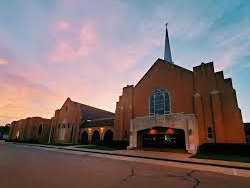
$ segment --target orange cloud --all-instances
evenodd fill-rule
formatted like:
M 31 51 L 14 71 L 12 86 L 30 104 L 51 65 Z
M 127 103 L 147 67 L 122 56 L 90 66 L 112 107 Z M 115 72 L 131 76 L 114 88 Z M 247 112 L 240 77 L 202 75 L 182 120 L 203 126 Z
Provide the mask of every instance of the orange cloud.
M 60 105 L 56 101 L 61 101 L 62 97 L 58 94 L 53 92 L 49 89 L 41 84 L 35 83 L 24 78 L 24 77 L 12 75 L 10 74 L 4 73 L 0 75 L 0 124 L 4 124 L 11 121 L 22 118 L 30 116 L 38 116 L 51 117 L 55 109 Z
M 10 63 L 7 59 L 1 58 L 0 59 L 0 65 L 9 64 Z

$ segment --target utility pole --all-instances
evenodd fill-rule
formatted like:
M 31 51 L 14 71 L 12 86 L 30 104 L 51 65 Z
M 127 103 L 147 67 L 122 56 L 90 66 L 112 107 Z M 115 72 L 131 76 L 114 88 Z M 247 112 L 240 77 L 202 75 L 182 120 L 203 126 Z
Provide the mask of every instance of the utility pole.
M 50 131 L 49 135 L 48 144 L 52 143 L 51 142 L 52 129 L 52 125 L 53 119 L 52 119 L 50 127 Z

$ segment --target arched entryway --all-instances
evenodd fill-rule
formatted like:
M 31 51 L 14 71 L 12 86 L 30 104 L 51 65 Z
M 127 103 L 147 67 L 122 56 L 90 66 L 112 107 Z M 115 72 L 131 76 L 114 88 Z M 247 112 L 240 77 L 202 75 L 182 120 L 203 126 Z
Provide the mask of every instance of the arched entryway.
M 91 141 L 91 143 L 96 145 L 100 143 L 100 135 L 98 131 L 96 129 L 93 133 Z
M 88 135 L 87 131 L 84 131 L 81 135 L 81 143 L 84 144 L 88 144 Z
M 105 145 L 111 145 L 113 141 L 113 133 L 110 129 L 105 132 L 103 141 Z
M 179 133 L 178 135 L 178 139 L 180 135 L 182 139 L 184 134 L 185 140 L 185 148 L 189 153 L 196 154 L 199 145 L 199 141 L 198 128 L 196 116 L 194 114 L 174 113 L 176 114 L 159 115 L 153 116 L 137 117 L 133 119 L 132 120 L 130 126 L 130 138 L 129 145 L 128 149 L 140 148 L 141 147 L 141 143 L 140 139 L 143 132 L 143 130 L 149 129 L 153 129 L 158 127 L 162 127 L 167 129 L 170 128 L 174 130 L 179 129 L 184 131 L 178 131 L 174 133 Z M 173 136 L 177 136 L 176 134 Z
M 165 149 L 170 148 L 181 149 L 185 149 L 185 134 L 184 130 L 180 129 L 176 129 L 165 127 L 152 127 L 154 128 L 146 129 L 137 132 L 138 147 L 143 148 L 150 148 Z

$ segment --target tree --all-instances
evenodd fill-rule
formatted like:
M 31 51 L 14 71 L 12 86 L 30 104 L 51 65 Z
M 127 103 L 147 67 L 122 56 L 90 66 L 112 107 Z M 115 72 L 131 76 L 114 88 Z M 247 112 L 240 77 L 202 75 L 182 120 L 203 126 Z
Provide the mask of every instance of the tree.
M 10 126 L 11 125 L 7 124 L 4 126 L 0 126 L 0 131 L 2 135 L 7 134 L 8 135 L 9 134 Z

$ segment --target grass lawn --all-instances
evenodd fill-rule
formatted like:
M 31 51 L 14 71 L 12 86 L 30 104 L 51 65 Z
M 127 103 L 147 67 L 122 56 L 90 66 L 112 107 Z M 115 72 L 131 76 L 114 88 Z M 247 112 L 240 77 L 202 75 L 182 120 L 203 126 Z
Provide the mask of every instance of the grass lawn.
M 113 146 L 114 147 L 110 146 L 96 145 L 80 145 L 82 146 L 78 146 L 78 148 L 82 148 L 91 149 L 101 150 L 112 151 L 121 149 L 122 148 L 118 148 Z
M 33 144 L 36 145 L 34 144 L 40 145 L 55 146 L 72 146 L 76 144 L 68 143 L 49 143 L 51 144 L 45 143 L 41 143 L 29 141 L 12 141 L 10 142 L 19 143 L 29 144 Z M 6 141 L 4 142 L 8 142 L 10 141 Z
M 182 153 L 187 153 L 185 149 L 179 148 L 149 148 L 151 147 L 148 148 L 146 147 L 141 149 L 145 151 L 150 151 L 163 152 L 167 152 Z
M 204 159 L 219 160 L 230 161 L 241 162 L 250 163 L 250 156 L 246 156 L 234 155 L 217 154 L 211 153 L 199 153 L 192 157 L 193 158 Z
M 46 145 L 51 146 L 49 145 L 54 146 L 73 146 L 76 144 L 68 143 L 53 143 L 49 144 L 43 144 Z

